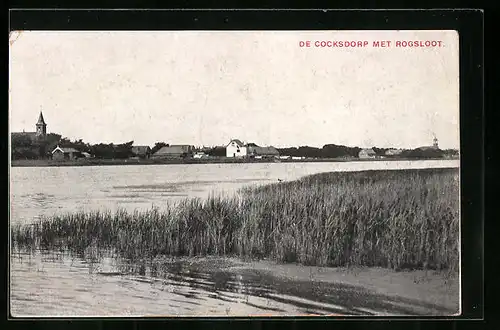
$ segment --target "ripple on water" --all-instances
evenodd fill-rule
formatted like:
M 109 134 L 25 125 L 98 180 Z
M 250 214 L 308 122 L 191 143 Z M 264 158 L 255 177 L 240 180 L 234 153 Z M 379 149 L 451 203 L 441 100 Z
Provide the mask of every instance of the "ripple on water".
M 66 257 L 53 258 L 40 255 L 31 257 L 31 266 L 18 258 L 11 259 L 11 300 L 13 314 L 38 315 L 42 316 L 59 315 L 96 315 L 129 314 L 133 310 L 137 313 L 148 315 L 170 314 L 175 315 L 191 312 L 197 315 L 215 314 L 226 315 L 225 309 L 230 309 L 233 313 L 254 313 L 274 311 L 282 313 L 295 311 L 293 305 L 282 308 L 264 306 L 266 301 L 257 296 L 253 297 L 250 289 L 239 293 L 234 288 L 237 283 L 229 280 L 230 276 L 226 273 L 223 282 L 217 282 L 214 276 L 203 274 L 203 278 L 196 279 L 196 272 L 190 272 L 189 277 L 176 274 L 166 274 L 163 279 L 148 278 L 144 276 L 124 275 L 118 270 L 113 274 L 89 273 L 89 264 Z M 164 290 L 168 286 L 172 286 L 172 290 Z M 257 283 L 252 283 L 251 287 L 257 287 Z M 40 273 L 41 267 L 47 270 Z M 196 311 L 193 306 L 197 306 Z
M 13 314 L 39 316 L 108 316 L 135 315 L 139 316 L 194 315 L 211 315 L 215 316 L 236 315 L 295 315 L 299 314 L 332 315 L 384 315 L 445 313 L 445 310 L 406 299 L 392 299 L 352 285 L 280 278 L 273 275 L 271 271 L 244 268 L 244 262 L 233 268 L 228 260 L 204 258 L 195 260 L 187 258 L 158 260 L 155 266 L 155 277 L 149 264 L 145 270 L 120 260 L 104 258 L 96 265 L 88 261 L 54 252 L 50 255 L 16 255 L 11 257 L 11 306 Z

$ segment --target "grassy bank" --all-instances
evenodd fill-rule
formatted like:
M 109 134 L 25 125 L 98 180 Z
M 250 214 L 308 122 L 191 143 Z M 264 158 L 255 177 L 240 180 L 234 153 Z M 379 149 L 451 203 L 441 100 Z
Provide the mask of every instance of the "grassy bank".
M 418 268 L 457 269 L 459 242 L 459 198 L 458 169 L 430 169 L 424 170 L 373 171 L 316 174 L 299 180 L 243 189 L 233 197 L 212 196 L 206 199 L 188 199 L 172 205 L 161 211 L 155 209 L 143 212 L 128 213 L 123 211 L 115 213 L 78 213 L 42 219 L 30 226 L 17 225 L 11 228 L 13 247 L 23 248 L 66 249 L 79 253 L 87 251 L 113 251 L 122 257 L 134 259 L 146 259 L 164 255 L 228 255 L 244 257 L 267 257 L 280 262 L 297 262 L 309 265 L 328 266 L 377 266 L 397 269 Z

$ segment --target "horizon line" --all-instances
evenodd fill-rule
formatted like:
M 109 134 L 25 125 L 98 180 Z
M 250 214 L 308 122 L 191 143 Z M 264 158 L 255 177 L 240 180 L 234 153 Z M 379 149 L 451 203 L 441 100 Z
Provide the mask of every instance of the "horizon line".
M 369 146 L 349 145 L 334 143 L 323 143 L 322 145 L 314 144 L 292 144 L 282 145 L 284 144 L 277 145 L 269 144 L 261 145 L 254 142 L 242 141 L 245 145 L 252 142 L 258 146 L 280 148 L 280 149 L 287 148 L 294 148 L 307 147 L 320 149 L 326 146 L 331 145 L 350 148 L 371 149 L 369 148 L 390 149 L 414 149 L 424 147 L 432 146 L 432 144 L 424 145 L 413 147 L 377 146 L 376 144 Z M 170 146 L 187 145 L 195 147 L 226 147 L 228 143 L 235 139 L 229 139 L 227 143 L 221 144 L 209 144 L 171 143 L 164 141 L 157 141 L 151 144 L 145 143 L 135 143 L 135 139 L 133 139 L 121 142 L 115 142 L 101 141 L 93 143 L 84 141 L 84 139 L 76 138 L 72 139 L 55 132 L 46 133 L 46 135 L 52 134 L 61 135 L 61 139 L 66 139 L 73 143 L 81 140 L 86 144 L 92 145 L 103 144 L 111 144 L 118 145 L 133 142 L 132 146 L 153 146 L 157 143 L 164 143 Z M 10 132 L 11 135 L 16 133 L 20 134 L 33 133 L 37 133 L 35 132 Z M 459 147 L 453 147 L 442 149 L 443 150 L 449 149 L 458 150 L 461 148 Z

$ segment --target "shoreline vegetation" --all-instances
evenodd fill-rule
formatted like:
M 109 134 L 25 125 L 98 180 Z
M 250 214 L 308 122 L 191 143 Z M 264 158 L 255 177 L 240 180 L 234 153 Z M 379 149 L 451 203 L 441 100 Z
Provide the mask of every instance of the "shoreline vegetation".
M 15 225 L 11 227 L 12 249 L 60 250 L 84 256 L 91 251 L 98 254 L 112 252 L 115 256 L 133 261 L 150 260 L 163 256 L 213 256 L 236 257 L 243 259 L 267 259 L 282 263 L 294 263 L 313 266 L 344 267 L 379 267 L 397 270 L 432 269 L 457 273 L 459 265 L 459 168 L 443 168 L 437 169 L 365 171 L 359 172 L 338 172 L 315 174 L 298 180 L 244 188 L 232 197 L 212 195 L 206 199 L 192 198 L 168 205 L 164 210 L 153 209 L 133 212 L 82 212 L 43 218 L 28 225 Z
M 15 159 L 11 160 L 11 167 L 44 167 L 81 166 L 99 166 L 122 165 L 162 165 L 185 164 L 215 164 L 266 163 L 272 163 L 276 162 L 285 163 L 300 163 L 323 162 L 338 162 L 391 161 L 417 161 L 423 159 L 405 158 L 380 158 L 362 159 L 354 157 L 348 158 L 315 158 L 295 160 L 296 159 L 282 159 L 278 160 L 272 159 L 243 159 L 219 157 L 221 158 L 192 159 L 194 158 L 182 159 L 94 159 L 89 159 L 83 158 L 72 160 L 29 159 Z M 426 158 L 425 160 L 443 160 L 443 158 Z M 458 157 L 446 158 L 444 160 L 458 160 Z

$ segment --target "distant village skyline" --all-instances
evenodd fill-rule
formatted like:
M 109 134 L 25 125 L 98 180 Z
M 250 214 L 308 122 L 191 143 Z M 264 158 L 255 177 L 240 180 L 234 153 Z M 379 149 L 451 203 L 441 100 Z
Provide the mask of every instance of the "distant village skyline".
M 285 32 L 24 32 L 10 48 L 10 132 L 32 131 L 41 110 L 47 123 L 47 133 L 57 133 L 72 140 L 80 139 L 88 143 L 122 143 L 133 141 L 135 145 L 153 145 L 157 142 L 203 146 L 225 145 L 232 139 L 280 148 L 305 146 L 320 147 L 326 144 L 333 144 L 364 148 L 415 148 L 432 144 L 435 135 L 442 149 L 459 149 L 458 38 L 454 31 L 417 31 L 337 32 L 333 31 Z M 299 49 L 299 40 L 316 38 L 389 39 L 395 36 L 411 39 L 440 39 L 446 47 L 437 50 L 325 49 Z
M 35 125 L 35 132 L 28 131 L 24 130 L 24 128 L 22 132 L 15 132 L 11 131 L 11 134 L 22 134 L 35 140 L 35 135 L 43 137 L 48 134 L 54 134 L 61 135 L 61 139 L 69 139 L 69 138 L 59 133 L 55 132 L 47 132 L 47 125 L 44 120 L 43 113 L 41 110 L 39 114 L 38 120 Z M 170 143 L 167 141 L 157 141 L 152 144 L 137 144 L 134 139 L 130 139 L 126 141 L 119 141 L 103 142 L 91 143 L 96 144 L 101 143 L 108 144 L 112 143 L 117 144 L 127 143 L 133 141 L 133 146 L 146 146 L 153 147 L 157 143 L 165 143 L 171 145 L 191 145 L 195 147 L 212 147 L 225 146 L 229 144 L 235 140 L 239 141 L 238 138 L 231 138 L 227 143 L 215 145 L 198 145 L 190 143 L 179 144 L 177 143 Z M 319 146 L 305 145 L 298 145 L 294 146 L 290 145 L 284 146 L 267 145 L 280 148 L 308 146 L 309 147 L 316 147 L 320 148 L 325 145 L 332 144 L 339 145 L 335 143 L 325 143 Z M 439 139 L 433 134 L 432 144 L 424 145 L 419 147 L 425 147 L 432 146 L 437 148 Z M 411 149 L 409 148 L 398 148 L 390 146 L 363 146 L 362 148 L 370 148 L 375 147 L 391 149 Z M 240 141 L 243 145 L 259 145 L 254 141 Z M 74 139 L 70 139 L 70 141 L 74 142 L 81 140 L 86 143 L 83 139 L 76 138 Z M 358 146 L 353 146 L 343 145 L 349 147 L 360 147 Z M 448 148 L 451 149 L 459 149 L 457 148 Z

